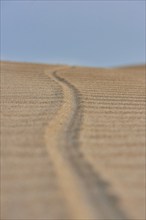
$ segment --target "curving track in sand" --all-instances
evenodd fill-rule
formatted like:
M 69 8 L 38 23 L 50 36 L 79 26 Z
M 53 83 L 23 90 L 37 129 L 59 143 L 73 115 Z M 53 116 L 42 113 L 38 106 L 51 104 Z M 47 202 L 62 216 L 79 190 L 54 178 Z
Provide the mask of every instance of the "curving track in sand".
M 79 92 L 76 87 L 59 75 L 59 71 L 54 71 L 51 75 L 54 80 L 62 87 L 64 100 L 63 105 L 59 111 L 57 112 L 56 116 L 53 120 L 49 125 L 46 131 L 46 143 L 48 143 L 48 153 L 52 156 L 52 160 L 55 166 L 64 192 L 69 205 L 71 209 L 72 215 L 74 219 L 102 219 L 112 218 L 117 219 L 126 219 L 125 215 L 118 206 L 116 197 L 108 192 L 106 188 L 106 184 L 94 170 L 94 169 L 81 152 L 78 139 L 80 128 L 82 118 L 81 113 L 82 110 L 80 106 L 80 96 Z M 63 72 L 68 72 L 65 68 Z M 51 142 L 51 148 L 49 147 Z

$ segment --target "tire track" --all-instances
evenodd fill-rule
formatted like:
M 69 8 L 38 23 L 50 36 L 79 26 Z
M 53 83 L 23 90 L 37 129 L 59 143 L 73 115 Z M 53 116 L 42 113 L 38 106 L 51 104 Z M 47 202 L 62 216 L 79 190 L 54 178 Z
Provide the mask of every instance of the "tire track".
M 79 136 L 80 126 L 82 122 L 82 110 L 80 104 L 80 94 L 76 87 L 60 76 L 58 71 L 53 72 L 52 74 L 46 73 L 62 87 L 64 97 L 64 101 L 62 107 L 59 111 L 55 117 L 48 126 L 45 133 L 45 138 L 47 145 L 47 149 L 49 154 L 52 158 L 58 176 L 60 181 L 60 184 L 64 193 L 71 215 L 73 219 L 114 219 L 127 219 L 127 218 L 123 211 L 119 207 L 117 198 L 109 193 L 108 188 L 109 184 L 103 181 L 101 177 L 94 170 L 92 166 L 86 161 L 79 148 Z M 66 72 L 67 68 L 64 69 Z

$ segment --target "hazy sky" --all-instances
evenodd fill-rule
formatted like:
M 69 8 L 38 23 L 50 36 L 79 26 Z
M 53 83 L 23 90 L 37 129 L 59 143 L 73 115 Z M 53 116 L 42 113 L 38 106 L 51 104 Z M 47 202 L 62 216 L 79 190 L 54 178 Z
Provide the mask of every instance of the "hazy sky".
M 145 57 L 145 1 L 141 0 L 134 1 L 130 0 L 114 1 L 107 0 L 107 1 L 49 1 L 31 1 L 21 0 L 17 1 L 9 0 L 3 0 L 1 3 L 1 59 L 3 60 L 54 63 L 61 63 L 75 65 L 98 66 L 112 66 L 145 63 Z

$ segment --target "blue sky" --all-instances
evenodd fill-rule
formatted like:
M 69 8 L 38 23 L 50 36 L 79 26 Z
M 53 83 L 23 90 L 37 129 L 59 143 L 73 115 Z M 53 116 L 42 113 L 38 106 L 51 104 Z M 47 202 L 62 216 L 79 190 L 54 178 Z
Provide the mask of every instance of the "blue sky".
M 145 5 L 144 7 L 145 1 L 141 0 L 135 1 L 109 1 L 45 1 L 28 1 L 22 0 L 18 1 L 8 0 L 10 1 L 3 0 L 1 3 L 1 60 L 20 61 L 46 63 L 53 63 L 102 67 L 138 64 L 145 63 Z

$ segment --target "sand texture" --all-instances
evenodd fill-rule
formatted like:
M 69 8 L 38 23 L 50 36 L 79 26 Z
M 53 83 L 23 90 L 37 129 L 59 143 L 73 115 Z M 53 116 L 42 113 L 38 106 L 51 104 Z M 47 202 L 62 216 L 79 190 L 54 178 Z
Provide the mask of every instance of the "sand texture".
M 109 68 L 109 69 L 38 64 L 7 62 L 1 62 L 1 220 L 85 220 L 131 220 L 145 220 L 145 79 L 145 66 L 134 66 L 122 68 Z

